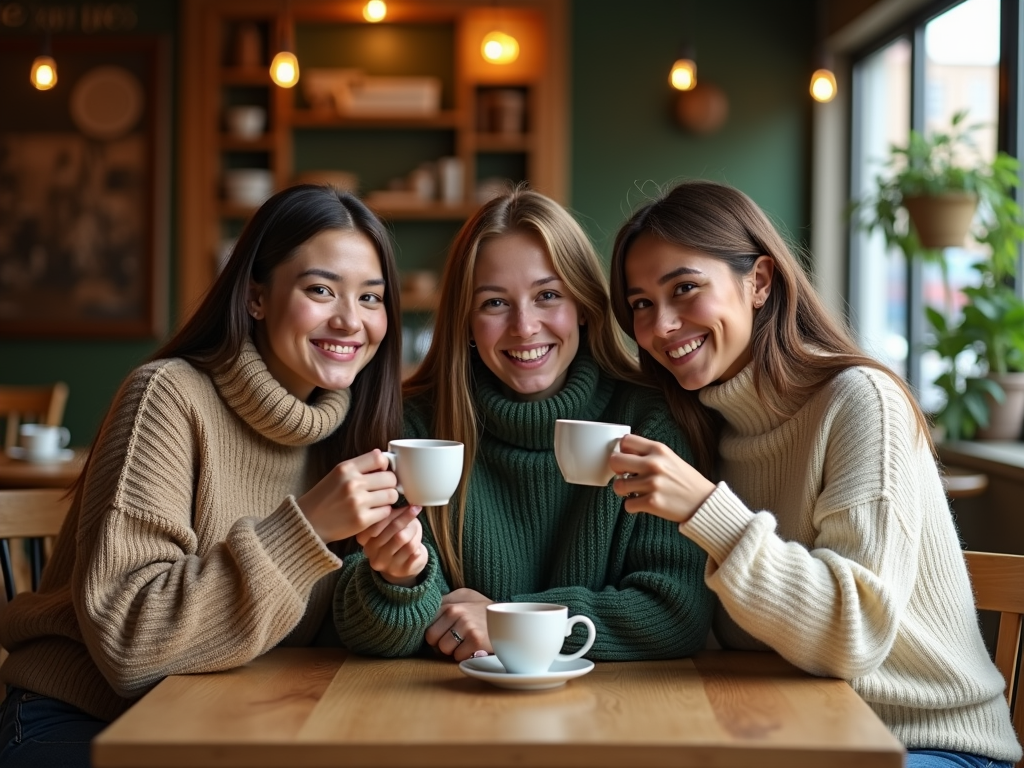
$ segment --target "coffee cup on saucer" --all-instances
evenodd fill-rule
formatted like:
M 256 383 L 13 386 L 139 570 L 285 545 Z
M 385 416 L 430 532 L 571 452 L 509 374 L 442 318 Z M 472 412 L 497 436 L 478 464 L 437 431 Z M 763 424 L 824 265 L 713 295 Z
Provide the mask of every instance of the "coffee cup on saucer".
M 558 419 L 555 426 L 554 446 L 557 463 L 565 480 L 570 483 L 593 486 L 605 486 L 615 476 L 608 463 L 611 454 L 617 450 L 622 437 L 630 433 L 632 429 L 627 425 L 589 421 Z
M 70 434 L 68 429 L 64 427 L 30 423 L 21 425 L 19 432 L 20 436 L 20 445 L 26 460 L 34 462 L 51 462 L 59 460 L 70 440 Z
M 568 607 L 556 604 L 524 602 L 493 603 L 486 608 L 488 635 L 496 656 L 507 673 L 521 675 L 534 675 L 547 673 L 554 663 L 571 661 L 582 658 L 590 649 L 596 637 L 596 629 L 590 618 L 580 615 L 568 616 Z M 577 623 L 583 623 L 588 628 L 588 636 L 582 647 L 573 654 L 560 653 L 565 638 L 569 636 Z
M 399 482 L 398 489 L 410 504 L 422 506 L 442 506 L 448 503 L 462 476 L 464 447 L 461 442 L 434 439 L 403 439 L 390 441 L 385 455 L 391 468 L 396 473 Z

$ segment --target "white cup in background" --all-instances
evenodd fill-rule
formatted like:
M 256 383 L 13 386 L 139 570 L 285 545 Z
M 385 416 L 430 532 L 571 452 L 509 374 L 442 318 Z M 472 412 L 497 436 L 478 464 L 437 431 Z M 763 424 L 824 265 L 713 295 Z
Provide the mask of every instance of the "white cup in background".
M 604 487 L 615 474 L 607 464 L 611 454 L 617 450 L 621 438 L 632 431 L 629 425 L 598 422 L 558 419 L 555 428 L 554 445 L 557 463 L 565 480 L 569 483 Z
M 397 475 L 399 482 L 399 490 L 410 504 L 421 506 L 441 506 L 448 503 L 462 476 L 464 445 L 460 442 L 431 439 L 403 439 L 389 442 L 388 451 L 384 452 L 391 468 Z
M 596 630 L 592 621 L 586 616 L 578 615 L 568 618 L 568 607 L 555 604 L 522 602 L 518 603 L 495 603 L 487 606 L 487 625 L 489 638 L 499 661 L 509 674 L 536 674 L 548 672 L 553 662 L 566 662 L 581 658 L 591 647 L 596 637 Z M 588 627 L 588 638 L 580 650 L 572 654 L 560 654 L 564 641 L 572 632 L 572 627 L 580 622 Z
M 238 138 L 245 139 L 254 139 L 260 137 L 265 132 L 267 117 L 267 110 L 260 106 L 244 105 L 230 107 L 225 110 L 225 119 L 227 127 L 231 134 Z
M 20 426 L 20 442 L 27 460 L 40 462 L 53 461 L 59 458 L 61 450 L 67 446 L 70 440 L 70 434 L 67 428 L 60 426 L 53 426 L 38 424 L 25 424 Z

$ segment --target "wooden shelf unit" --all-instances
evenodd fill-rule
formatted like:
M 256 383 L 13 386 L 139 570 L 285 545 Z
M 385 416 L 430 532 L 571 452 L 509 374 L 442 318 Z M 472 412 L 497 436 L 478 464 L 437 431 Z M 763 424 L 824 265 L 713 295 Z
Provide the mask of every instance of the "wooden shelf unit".
M 455 47 L 452 52 L 453 88 L 439 114 L 421 117 L 347 117 L 328 110 L 306 108 L 293 90 L 276 87 L 269 78 L 269 63 L 281 40 L 293 40 L 298 25 L 336 25 L 358 35 L 355 25 L 371 26 L 361 18 L 362 0 L 292 0 L 287 5 L 277 0 L 182 0 L 182 38 L 192 41 L 181 65 L 180 158 L 179 324 L 196 304 L 216 276 L 217 260 L 225 239 L 236 233 L 254 209 L 225 199 L 221 174 L 228 167 L 265 167 L 273 173 L 275 190 L 291 184 L 296 172 L 310 169 L 295 166 L 296 145 L 313 132 L 322 139 L 337 131 L 339 143 L 350 130 L 367 135 L 383 131 L 399 140 L 410 133 L 451 132 L 453 152 L 463 163 L 465 197 L 462 203 L 386 208 L 376 212 L 391 221 L 458 222 L 470 217 L 477 206 L 478 156 L 508 157 L 533 187 L 567 205 L 567 0 L 509 0 L 497 4 L 489 0 L 391 0 L 384 26 L 452 25 Z M 515 88 L 526 94 L 526 118 L 522 133 L 497 133 L 481 122 L 478 97 L 488 89 Z M 253 139 L 239 139 L 224 130 L 224 106 L 253 98 L 268 109 L 266 134 Z M 521 53 L 519 61 L 502 67 L 485 63 L 479 53 L 479 39 L 498 24 L 520 38 Z M 231 41 L 238 24 L 256 22 L 263 35 L 261 66 L 237 66 L 231 56 Z M 299 47 L 300 83 L 303 66 L 303 52 Z

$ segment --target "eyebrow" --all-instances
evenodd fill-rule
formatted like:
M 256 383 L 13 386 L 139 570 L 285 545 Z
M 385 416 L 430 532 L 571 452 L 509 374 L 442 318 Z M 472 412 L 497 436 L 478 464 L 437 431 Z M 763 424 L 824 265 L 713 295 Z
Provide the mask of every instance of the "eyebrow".
M 485 292 L 493 292 L 502 293 L 507 292 L 507 289 L 501 286 L 493 285 L 482 285 L 474 289 L 474 294 Z M 538 287 L 553 282 L 560 281 L 561 278 L 556 275 L 552 275 L 538 279 L 532 283 L 531 287 Z
M 658 278 L 657 283 L 660 287 L 683 274 L 699 275 L 703 274 L 701 270 L 689 267 L 681 267 Z M 626 296 L 630 296 L 642 293 L 642 289 L 634 287 L 626 289 Z
M 341 282 L 344 278 L 340 275 L 331 271 L 319 268 L 312 268 L 304 271 L 298 275 L 298 279 L 309 276 L 319 277 L 329 281 Z M 370 286 L 385 285 L 384 278 L 373 278 L 363 282 L 363 285 Z

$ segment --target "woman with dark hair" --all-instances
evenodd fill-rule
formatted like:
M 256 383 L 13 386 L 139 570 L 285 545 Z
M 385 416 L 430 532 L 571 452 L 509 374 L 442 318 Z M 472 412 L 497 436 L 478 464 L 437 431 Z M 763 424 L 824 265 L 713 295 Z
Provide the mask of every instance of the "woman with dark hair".
M 627 436 L 609 465 L 623 476 L 613 484 L 629 512 L 646 512 L 677 524 L 680 533 L 708 552 L 705 580 L 721 601 L 713 629 L 720 644 L 736 648 L 772 648 L 794 664 L 814 674 L 847 679 L 909 750 L 907 766 L 1006 766 L 1022 757 L 1003 692 L 1004 682 L 987 653 L 979 631 L 969 579 L 938 471 L 926 420 L 903 380 L 859 350 L 846 330 L 829 316 L 800 266 L 763 212 L 743 192 L 708 181 L 683 183 L 635 212 L 618 233 L 612 259 L 612 300 L 617 321 L 639 344 L 642 370 L 658 380 L 697 453 L 696 468 L 666 446 L 639 436 Z
M 246 226 L 225 269 L 186 325 L 123 383 L 101 427 L 38 592 L 20 594 L 7 609 L 0 627 L 0 643 L 11 653 L 0 670 L 8 689 L 0 724 L 0 765 L 88 765 L 90 739 L 166 675 L 229 670 L 281 643 L 304 645 L 313 642 L 326 615 L 341 561 L 329 548 L 392 516 L 396 481 L 378 449 L 401 430 L 398 290 L 392 248 L 382 224 L 355 197 L 326 187 L 304 185 L 284 190 L 266 201 Z M 395 558 L 425 557 L 422 544 L 412 536 Z
M 664 521 L 627 515 L 610 487 L 567 485 L 559 471 L 553 450 L 556 419 L 619 422 L 688 456 L 686 444 L 657 389 L 637 384 L 637 368 L 611 315 L 606 277 L 585 233 L 567 211 L 551 199 L 521 186 L 487 203 L 459 230 L 441 280 L 440 306 L 430 351 L 405 390 L 406 435 L 454 440 L 465 443 L 465 473 L 449 505 L 426 508 L 429 562 L 416 579 L 397 580 L 382 571 L 370 545 L 346 562 L 337 590 L 335 613 L 338 632 L 350 650 L 397 657 L 417 652 L 424 643 L 459 661 L 491 650 L 484 609 L 493 601 L 537 601 L 563 604 L 593 620 L 598 631 L 589 657 L 608 660 L 680 657 L 703 647 L 710 623 L 712 599 L 701 579 L 704 555 Z M 569 650 L 579 649 L 583 639 L 575 635 L 566 640 Z

